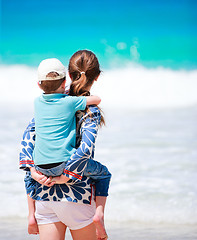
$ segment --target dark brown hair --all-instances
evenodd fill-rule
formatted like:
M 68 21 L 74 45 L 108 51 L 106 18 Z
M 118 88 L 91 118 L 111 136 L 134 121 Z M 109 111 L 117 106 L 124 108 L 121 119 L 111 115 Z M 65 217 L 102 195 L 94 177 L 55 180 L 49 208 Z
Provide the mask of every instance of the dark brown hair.
M 43 91 L 47 94 L 53 93 L 55 91 L 59 88 L 65 79 L 65 76 L 64 78 L 56 80 L 45 80 L 40 82 L 42 83 L 39 83 L 40 86 Z M 56 72 L 51 72 L 47 74 L 47 77 L 51 77 L 54 78 L 60 75 Z
M 72 96 L 88 96 L 91 94 L 90 93 L 87 89 L 88 87 L 92 85 L 95 79 L 97 79 L 101 72 L 100 67 L 98 60 L 96 56 L 93 52 L 86 50 L 80 50 L 73 54 L 71 58 L 70 59 L 68 68 L 69 74 L 71 78 L 70 92 L 68 93 Z M 102 114 L 101 117 L 101 125 L 105 124 L 104 118 Z

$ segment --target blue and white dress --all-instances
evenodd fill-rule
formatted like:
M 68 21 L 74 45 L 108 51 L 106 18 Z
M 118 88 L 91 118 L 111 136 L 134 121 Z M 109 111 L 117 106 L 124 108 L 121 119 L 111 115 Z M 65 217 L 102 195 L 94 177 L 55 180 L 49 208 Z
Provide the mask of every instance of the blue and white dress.
M 65 184 L 56 184 L 52 187 L 48 187 L 40 184 L 31 178 L 31 174 L 28 167 L 34 167 L 34 162 L 32 156 L 34 148 L 35 142 L 35 123 L 34 119 L 31 120 L 24 133 L 23 138 L 21 142 L 21 148 L 19 160 L 19 167 L 26 171 L 25 182 L 26 189 L 29 196 L 35 200 L 48 201 L 69 201 L 73 202 L 86 204 L 90 204 L 94 196 L 94 187 L 95 179 L 99 178 L 104 180 L 105 188 L 108 184 L 106 192 L 108 189 L 111 175 L 106 167 L 95 161 L 91 161 L 97 163 L 98 168 L 96 174 L 91 170 L 87 172 L 87 165 L 89 164 L 90 160 L 94 158 L 95 144 L 96 139 L 99 126 L 100 126 L 101 116 L 100 110 L 95 106 L 91 106 L 88 112 L 79 112 L 77 116 L 79 118 L 77 132 L 77 142 L 76 146 L 77 148 L 75 152 L 67 163 L 63 173 L 65 175 L 71 179 Z M 84 175 L 86 172 L 86 176 Z

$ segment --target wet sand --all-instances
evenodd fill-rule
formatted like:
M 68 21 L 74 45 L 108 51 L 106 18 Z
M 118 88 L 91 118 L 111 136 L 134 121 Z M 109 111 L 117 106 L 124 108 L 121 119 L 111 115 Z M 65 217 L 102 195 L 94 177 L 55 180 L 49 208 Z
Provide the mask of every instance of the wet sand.
M 158 225 L 131 223 L 124 224 L 110 223 L 106 223 L 108 235 L 109 235 L 109 240 L 197 240 L 197 225 L 166 225 L 158 224 Z M 27 224 L 26 219 L 20 218 L 14 218 L 10 219 L 0 219 L 0 240 L 38 240 L 40 236 L 32 235 L 27 234 Z M 67 230 L 66 239 L 68 240 L 72 240 L 70 233 Z

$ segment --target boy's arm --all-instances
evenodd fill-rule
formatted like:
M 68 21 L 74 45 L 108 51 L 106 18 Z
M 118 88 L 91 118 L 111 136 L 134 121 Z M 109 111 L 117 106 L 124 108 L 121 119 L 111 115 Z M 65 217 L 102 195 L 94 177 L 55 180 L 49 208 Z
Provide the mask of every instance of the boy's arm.
M 86 105 L 99 105 L 101 101 L 101 99 L 97 96 L 87 96 L 86 99 L 87 103 L 86 101 Z
M 80 110 L 85 110 L 86 108 L 86 106 L 93 105 L 98 105 L 101 101 L 101 99 L 97 96 L 72 96 L 72 101 L 69 102 L 72 103 L 73 110 L 76 112 Z M 67 105 L 66 99 L 65 97 L 65 101 Z
M 33 118 L 28 125 L 24 132 L 23 137 L 21 143 L 21 148 L 19 156 L 19 168 L 25 170 L 25 171 L 29 171 L 30 169 L 30 167 L 34 167 L 34 163 L 32 155 L 33 155 L 33 151 L 35 143 L 35 123 L 34 118 Z

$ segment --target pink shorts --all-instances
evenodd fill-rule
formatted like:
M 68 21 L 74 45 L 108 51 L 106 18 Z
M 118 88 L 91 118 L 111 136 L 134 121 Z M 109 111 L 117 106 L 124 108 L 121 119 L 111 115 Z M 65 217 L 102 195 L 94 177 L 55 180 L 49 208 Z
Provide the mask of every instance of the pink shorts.
M 82 204 L 71 202 L 64 201 L 60 202 L 56 201 L 36 201 L 36 209 L 35 216 L 38 223 L 38 225 L 43 224 L 48 224 L 56 222 L 60 222 L 60 221 L 66 225 L 69 229 L 74 230 L 80 229 L 87 226 L 93 222 L 93 218 L 96 208 L 95 203 L 93 200 L 91 205 L 87 204 Z

